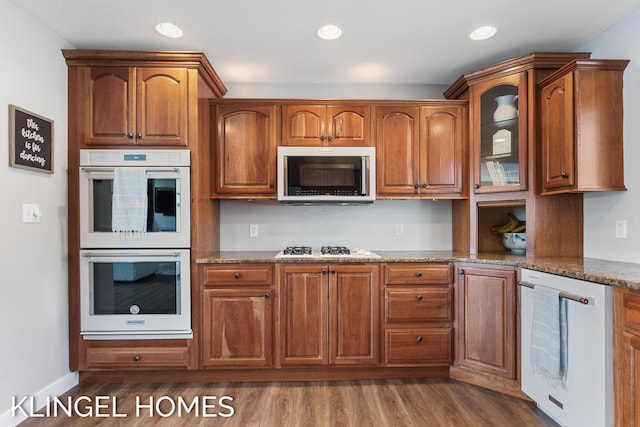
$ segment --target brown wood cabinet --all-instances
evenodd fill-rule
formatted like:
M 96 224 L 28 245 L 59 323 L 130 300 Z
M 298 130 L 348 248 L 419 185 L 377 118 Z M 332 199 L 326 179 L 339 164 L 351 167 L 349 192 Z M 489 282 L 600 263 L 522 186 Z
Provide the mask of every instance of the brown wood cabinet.
M 515 381 L 517 377 L 517 335 L 516 314 L 517 310 L 516 287 L 516 272 L 514 267 L 482 267 L 460 264 L 455 266 L 457 271 L 455 289 L 456 323 L 455 365 L 467 368 L 474 371 Z
M 267 367 L 272 365 L 273 351 L 273 308 L 274 304 L 273 273 L 273 264 L 243 264 L 239 265 L 216 265 L 201 267 L 203 289 L 202 302 L 203 323 L 202 332 L 202 355 L 204 367 Z
M 623 101 L 622 96 L 623 72 L 629 61 L 625 60 L 574 60 L 540 82 L 541 98 L 542 194 L 568 192 L 625 190 L 624 182 L 623 135 Z
M 161 369 L 184 369 L 188 367 L 189 363 L 189 348 L 185 346 L 181 346 L 171 347 L 166 345 L 156 346 L 131 346 L 119 345 L 117 346 L 90 346 L 86 348 L 86 365 L 88 369 L 144 370 Z
M 370 135 L 371 120 L 370 107 L 366 105 L 336 104 L 284 104 L 282 116 L 282 138 L 281 145 L 302 146 L 367 146 L 372 145 Z
M 614 287 L 614 355 L 615 425 L 619 427 L 640 426 L 640 291 L 619 287 Z
M 188 145 L 189 87 L 187 68 L 107 67 L 97 66 L 84 68 L 84 111 L 85 141 L 87 145 L 171 145 L 184 146 Z
M 453 348 L 453 281 L 452 266 L 447 263 L 424 264 L 420 263 L 394 263 L 385 265 L 384 310 L 384 362 L 386 366 L 448 365 L 452 362 Z
M 280 362 L 282 366 L 311 365 L 376 365 L 379 361 L 379 310 L 378 265 L 356 264 L 284 264 L 279 266 L 280 320 L 279 340 Z
M 579 52 L 559 53 L 538 52 L 514 58 L 466 73 L 457 80 L 445 93 L 445 98 L 464 99 L 469 101 L 469 136 L 471 149 L 469 175 L 469 199 L 452 200 L 452 249 L 473 254 L 504 251 L 500 234 L 491 234 L 491 227 L 505 224 L 507 211 L 526 221 L 526 256 L 583 256 L 583 205 L 582 194 L 560 195 L 556 197 L 541 196 L 540 99 L 538 84 L 548 76 L 574 59 L 589 59 L 590 53 Z
M 278 121 L 278 106 L 274 104 L 227 104 L 214 102 L 212 119 L 215 129 L 215 157 L 212 161 L 215 166 L 215 172 L 212 176 L 215 182 L 212 186 L 215 198 L 276 198 L 276 149 L 279 132 Z
M 463 194 L 463 177 L 466 165 L 465 158 L 467 136 L 466 131 L 466 104 L 448 100 L 448 104 L 432 102 L 428 105 L 413 105 L 379 106 L 375 107 L 375 122 L 377 157 L 377 178 L 376 191 L 379 198 L 388 198 L 408 197 L 412 198 L 459 197 Z

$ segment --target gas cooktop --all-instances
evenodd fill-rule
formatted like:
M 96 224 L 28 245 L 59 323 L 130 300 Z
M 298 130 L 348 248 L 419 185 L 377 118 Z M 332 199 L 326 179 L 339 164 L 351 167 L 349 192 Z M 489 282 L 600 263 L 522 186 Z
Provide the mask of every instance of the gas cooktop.
M 276 258 L 358 258 L 378 258 L 379 255 L 364 249 L 350 249 L 344 246 L 321 246 L 319 250 L 315 250 L 310 246 L 288 246 L 276 255 Z

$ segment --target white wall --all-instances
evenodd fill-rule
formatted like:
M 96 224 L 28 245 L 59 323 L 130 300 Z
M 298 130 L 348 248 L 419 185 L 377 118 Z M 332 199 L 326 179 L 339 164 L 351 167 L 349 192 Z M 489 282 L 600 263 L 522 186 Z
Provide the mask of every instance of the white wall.
M 2 347 L 0 354 L 0 426 L 13 426 L 22 419 L 11 417 L 11 396 L 56 395 L 65 391 L 77 383 L 77 376 L 68 371 L 66 220 L 67 91 L 66 66 L 59 49 L 69 47 L 64 42 L 7 0 L 0 0 L 0 36 L 3 60 L 0 69 L 0 191 L 3 206 L 0 210 L 0 243 L 2 250 L 0 261 L 0 340 Z M 54 171 L 52 175 L 9 167 L 8 152 L 8 103 L 54 120 Z M 40 224 L 22 224 L 22 203 L 40 203 L 42 215 Z
M 625 184 L 628 191 L 624 192 L 598 193 L 584 194 L 584 221 L 585 225 L 584 246 L 585 256 L 620 261 L 640 263 L 640 169 L 638 165 L 640 158 L 640 46 L 640 9 L 633 14 L 620 21 L 614 26 L 578 50 L 583 51 L 592 51 L 592 58 L 623 59 L 631 60 L 624 74 L 624 126 Z M 627 231 L 628 239 L 615 239 L 615 220 L 624 219 L 628 221 Z

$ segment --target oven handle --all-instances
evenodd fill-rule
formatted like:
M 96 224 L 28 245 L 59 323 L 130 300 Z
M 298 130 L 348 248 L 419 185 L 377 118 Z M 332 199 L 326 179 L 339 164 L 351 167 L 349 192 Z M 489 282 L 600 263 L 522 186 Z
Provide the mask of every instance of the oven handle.
M 113 172 L 115 168 L 106 168 L 100 167 L 102 168 L 81 167 L 80 170 L 87 173 L 102 172 Z M 158 169 L 154 169 L 150 170 L 152 172 L 171 172 L 176 173 L 180 172 L 180 168 L 175 167 L 177 168 Z M 148 169 L 146 170 L 149 171 Z
M 178 252 L 155 253 L 151 254 L 142 252 L 128 253 L 116 253 L 118 252 L 110 253 L 103 253 L 85 252 L 81 255 L 84 257 L 145 257 L 151 256 L 158 257 L 177 257 L 181 254 Z

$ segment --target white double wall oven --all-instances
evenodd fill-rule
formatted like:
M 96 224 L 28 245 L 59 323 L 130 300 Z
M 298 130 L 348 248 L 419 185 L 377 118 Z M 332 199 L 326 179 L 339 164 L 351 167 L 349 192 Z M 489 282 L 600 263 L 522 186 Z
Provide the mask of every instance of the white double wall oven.
M 90 150 L 80 150 L 79 192 L 80 236 L 80 293 L 81 335 L 86 339 L 128 339 L 191 338 L 190 216 L 190 152 L 186 150 Z M 128 205 L 135 206 L 132 217 L 138 217 L 137 226 L 133 231 L 126 230 Z

